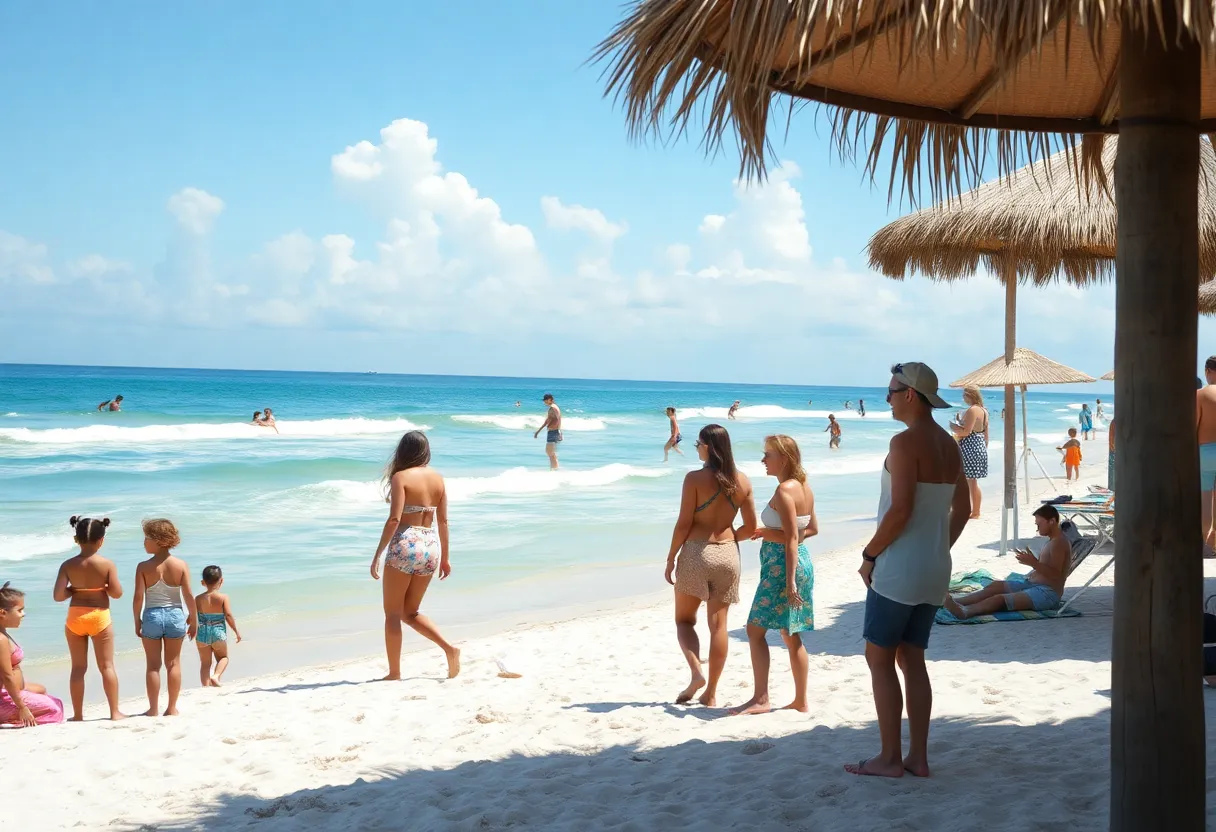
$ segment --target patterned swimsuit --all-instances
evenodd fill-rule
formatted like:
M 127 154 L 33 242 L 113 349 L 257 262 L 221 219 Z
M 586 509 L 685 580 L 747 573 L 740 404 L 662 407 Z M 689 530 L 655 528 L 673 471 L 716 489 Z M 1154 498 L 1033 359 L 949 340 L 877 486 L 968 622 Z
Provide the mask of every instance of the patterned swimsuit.
M 397 531 L 391 540 L 385 560 L 386 565 L 408 574 L 431 576 L 436 572 L 440 564 L 441 548 L 437 531 L 432 527 L 409 526 Z

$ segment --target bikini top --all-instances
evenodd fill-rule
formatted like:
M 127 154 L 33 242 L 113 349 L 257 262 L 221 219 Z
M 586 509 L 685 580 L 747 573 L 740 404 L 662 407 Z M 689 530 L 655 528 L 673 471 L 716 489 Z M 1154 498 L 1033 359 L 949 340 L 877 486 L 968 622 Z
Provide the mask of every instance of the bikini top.
M 987 409 L 980 407 L 984 414 L 983 427 L 978 427 L 979 423 L 977 419 L 977 426 L 970 435 L 981 434 L 987 431 L 989 415 Z
M 15 668 L 20 664 L 24 657 L 23 649 L 10 636 L 8 639 L 12 647 L 10 658 L 12 667 Z
M 766 505 L 761 514 L 760 520 L 766 528 L 775 529 L 781 529 L 782 525 L 780 516 L 776 510 L 769 504 Z M 796 527 L 799 531 L 810 526 L 811 514 L 805 515 L 798 515 L 796 519 Z
M 706 501 L 697 507 L 694 513 L 698 513 L 707 508 L 716 500 L 718 496 L 724 494 L 721 485 L 716 492 Z M 732 508 L 737 508 L 730 496 L 731 495 L 725 495 L 726 500 L 730 504 Z
M 417 513 L 432 512 L 436 511 L 436 507 L 416 505 L 407 505 L 402 507 L 401 514 Z

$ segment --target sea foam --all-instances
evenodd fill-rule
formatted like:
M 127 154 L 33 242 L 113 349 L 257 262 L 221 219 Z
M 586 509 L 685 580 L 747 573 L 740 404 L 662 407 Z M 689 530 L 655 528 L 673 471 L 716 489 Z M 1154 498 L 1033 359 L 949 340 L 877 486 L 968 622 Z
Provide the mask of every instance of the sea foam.
M 835 415 L 837 419 L 891 419 L 890 411 L 868 411 L 864 418 L 855 410 L 832 409 L 813 409 L 809 410 L 791 409 L 777 405 L 752 405 L 740 407 L 736 412 L 736 420 L 826 419 L 830 415 Z M 677 408 L 677 418 L 686 420 L 703 419 L 727 420 L 729 411 L 728 407 Z
M 62 534 L 43 533 L 39 534 L 0 534 L 0 562 L 20 561 L 47 555 L 65 555 L 73 549 L 71 538 L 66 532 Z
M 411 430 L 430 430 L 428 426 L 420 426 L 404 419 L 383 419 L 350 418 L 307 421 L 279 420 L 277 424 L 279 432 L 245 423 L 196 423 L 190 424 L 133 426 L 97 425 L 75 428 L 34 429 L 30 428 L 0 428 L 0 439 L 16 442 L 61 445 L 96 443 L 145 443 L 214 440 L 273 439 L 279 436 L 317 438 L 399 433 Z
M 537 430 L 546 421 L 544 416 L 533 414 L 489 415 L 462 415 L 451 416 L 453 422 L 478 425 L 487 425 L 509 430 Z M 566 431 L 598 431 L 606 429 L 607 423 L 605 419 L 594 417 L 579 417 L 563 416 L 562 429 Z

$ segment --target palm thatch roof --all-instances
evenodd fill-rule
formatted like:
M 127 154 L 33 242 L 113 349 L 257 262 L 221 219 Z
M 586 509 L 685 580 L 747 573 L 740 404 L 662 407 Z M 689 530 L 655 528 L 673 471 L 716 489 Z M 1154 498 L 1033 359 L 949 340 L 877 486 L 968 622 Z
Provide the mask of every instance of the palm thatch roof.
M 1005 178 L 992 180 L 967 193 L 900 218 L 881 229 L 869 240 L 870 265 L 891 278 L 901 279 L 913 270 L 934 279 L 948 281 L 969 277 L 982 262 L 1002 281 L 1007 267 L 1015 270 L 1020 279 L 1042 284 L 1060 275 L 1077 286 L 1113 277 L 1118 215 L 1113 194 L 1093 180 L 1084 185 L 1075 182 L 1067 151 L 1060 151 L 1048 159 L 1027 165 Z M 1200 249 L 1200 281 L 1206 281 L 1216 274 L 1216 156 L 1209 141 L 1201 141 L 1199 201 Z M 1102 152 L 1102 165 L 1112 182 L 1118 139 L 1110 139 Z M 1211 311 L 1216 311 L 1216 286 L 1209 294 Z
M 915 201 L 924 177 L 934 200 L 978 185 L 990 160 L 1002 175 L 1062 147 L 1079 147 L 1078 167 L 1102 180 L 1102 140 L 1119 131 L 1119 58 L 1122 19 L 1145 37 L 1166 41 L 1181 37 L 1173 22 L 1205 44 L 1208 67 L 1216 50 L 1213 3 L 1184 0 L 970 0 L 966 3 L 880 0 L 639 0 L 597 49 L 594 58 L 607 61 L 607 92 L 622 98 L 633 132 L 664 137 L 686 131 L 694 120 L 702 120 L 707 151 L 714 152 L 729 133 L 737 136 L 744 175 L 763 176 L 776 103 L 792 110 L 806 101 L 828 106 L 834 141 L 846 156 L 860 151 L 872 174 L 890 150 L 891 180 Z M 1204 72 L 1200 132 L 1216 133 L 1216 97 L 1212 73 Z M 1161 15 L 1163 5 L 1177 14 Z
M 1210 315 L 1216 314 L 1216 283 L 1206 283 L 1200 288 L 1199 295 L 1199 310 L 1201 314 Z
M 1003 355 L 977 370 L 951 383 L 950 387 L 957 388 L 971 386 L 980 388 L 1031 385 L 1090 383 L 1096 381 L 1093 377 L 1049 359 L 1029 349 L 1016 348 L 1012 362 L 1007 364 Z
M 1112 381 L 1115 379 L 1115 371 L 1111 370 L 1105 374 L 1100 377 L 1101 380 Z

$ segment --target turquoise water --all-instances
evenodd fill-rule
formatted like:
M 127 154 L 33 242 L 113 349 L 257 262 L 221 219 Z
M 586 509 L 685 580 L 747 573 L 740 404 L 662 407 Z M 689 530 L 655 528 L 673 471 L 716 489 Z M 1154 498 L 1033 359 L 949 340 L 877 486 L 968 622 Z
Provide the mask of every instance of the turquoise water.
M 375 629 L 381 596 L 366 570 L 386 513 L 378 478 L 402 431 L 417 427 L 429 432 L 436 467 L 449 478 L 453 577 L 430 591 L 428 608 L 448 621 L 477 620 L 527 607 L 564 605 L 574 598 L 662 589 L 662 567 L 678 505 L 681 475 L 696 464 L 692 438 L 710 420 L 729 425 L 737 457 L 765 500 L 776 483 L 764 477 L 759 462 L 764 435 L 787 432 L 801 443 L 816 496 L 822 534 L 812 547 L 819 551 L 855 541 L 871 528 L 880 469 L 889 439 L 897 430 L 884 402 L 886 377 L 873 389 L 457 377 L 0 365 L 0 577 L 30 593 L 22 643 L 38 661 L 63 657 L 62 608 L 49 599 L 59 562 L 75 551 L 67 521 L 71 514 L 111 517 L 105 550 L 128 581 L 142 555 L 140 519 L 167 515 L 181 528 L 181 554 L 197 575 L 210 562 L 223 566 L 240 621 L 264 644 L 299 633 L 300 619 L 311 629 Z M 1031 392 L 1029 427 L 1050 471 L 1063 430 L 1075 423 L 1081 395 Z M 531 437 L 542 418 L 544 392 L 553 392 L 566 417 L 561 472 L 549 473 L 541 439 Z M 677 406 L 688 455 L 662 463 L 668 404 Z M 138 650 L 126 598 L 115 603 L 121 650 Z M 843 422 L 842 451 L 829 452 L 824 428 L 829 411 Z M 281 435 L 246 424 L 253 410 L 273 407 Z M 97 402 L 123 394 L 124 411 L 96 413 Z M 841 403 L 865 398 L 869 414 L 864 420 Z M 736 397 L 744 402 L 737 421 L 726 421 L 726 407 Z M 999 443 L 994 443 L 991 487 L 999 478 Z M 756 552 L 748 546 L 744 562 L 755 563 Z

